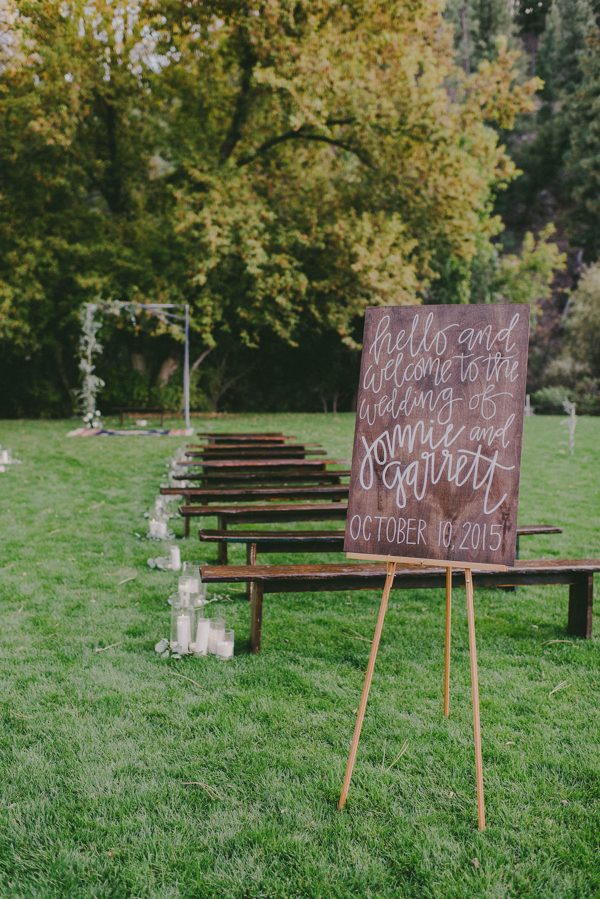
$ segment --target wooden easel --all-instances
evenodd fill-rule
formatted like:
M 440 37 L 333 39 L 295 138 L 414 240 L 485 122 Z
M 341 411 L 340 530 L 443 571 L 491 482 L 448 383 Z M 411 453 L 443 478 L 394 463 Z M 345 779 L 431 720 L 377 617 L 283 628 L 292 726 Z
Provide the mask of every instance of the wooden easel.
M 445 639 L 444 700 L 444 716 L 449 716 L 450 692 L 450 656 L 451 634 L 452 582 L 453 567 L 463 568 L 465 573 L 466 599 L 467 608 L 472 695 L 478 818 L 479 831 L 485 830 L 485 813 L 480 718 L 475 623 L 474 612 L 472 568 L 467 566 L 454 566 L 448 563 L 442 563 L 446 569 L 446 616 Z M 343 783 L 338 805 L 340 811 L 345 805 L 352 775 L 378 651 L 384 621 L 398 561 L 393 559 L 387 559 L 387 572 L 360 702 Z M 348 556 L 356 558 L 355 553 Z M 416 560 L 410 560 L 414 565 Z

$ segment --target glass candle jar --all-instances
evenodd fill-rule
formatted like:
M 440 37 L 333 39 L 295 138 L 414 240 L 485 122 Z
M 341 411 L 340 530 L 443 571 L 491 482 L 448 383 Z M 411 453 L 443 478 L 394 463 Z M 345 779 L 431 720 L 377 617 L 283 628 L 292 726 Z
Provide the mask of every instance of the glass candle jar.
M 169 562 L 171 570 L 178 571 L 181 567 L 181 560 L 180 547 L 171 545 L 169 548 Z
M 212 654 L 216 654 L 218 644 L 223 640 L 225 631 L 225 622 L 223 618 L 218 617 L 216 618 L 210 619 L 211 624 L 210 627 L 208 642 L 208 652 Z
M 202 610 L 198 610 L 195 620 L 194 631 L 194 644 L 193 651 L 196 656 L 205 656 L 208 652 L 209 636 L 211 628 L 211 619 L 203 617 Z
M 153 514 L 149 520 L 149 537 L 152 539 L 159 539 L 157 540 L 167 539 L 168 535 L 168 524 L 166 518 Z
M 192 640 L 193 610 L 190 604 L 183 602 L 179 596 L 174 599 L 171 608 L 171 633 L 170 644 L 172 651 L 177 652 L 183 655 L 190 653 L 190 644 Z
M 223 660 L 229 660 L 233 658 L 234 654 L 234 630 L 224 630 L 222 638 L 217 644 L 216 653 L 217 657 Z
M 197 581 L 192 577 L 185 575 L 181 575 L 178 580 L 178 589 L 180 597 L 185 598 L 188 603 L 191 603 L 192 597 L 196 595 L 195 587 L 197 586 Z

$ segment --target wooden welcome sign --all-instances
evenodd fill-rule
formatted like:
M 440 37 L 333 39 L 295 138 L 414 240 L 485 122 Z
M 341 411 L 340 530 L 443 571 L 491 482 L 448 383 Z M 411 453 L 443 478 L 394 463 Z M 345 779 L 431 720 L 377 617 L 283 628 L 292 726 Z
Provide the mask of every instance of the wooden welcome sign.
M 345 545 L 347 553 L 474 564 L 513 565 L 516 545 L 516 520 L 525 389 L 529 315 L 529 306 L 447 306 L 369 308 L 366 313 Z
M 345 540 L 348 557 L 388 561 L 388 572 L 339 807 L 344 806 L 354 763 L 387 604 L 397 563 L 442 564 L 446 569 L 446 642 L 444 692 L 444 714 L 449 714 L 450 631 L 452 568 L 465 568 L 472 677 L 479 827 L 485 827 L 472 579 L 471 568 L 503 568 L 515 563 L 517 512 L 529 328 L 529 305 L 444 306 L 369 308 L 366 312 Z

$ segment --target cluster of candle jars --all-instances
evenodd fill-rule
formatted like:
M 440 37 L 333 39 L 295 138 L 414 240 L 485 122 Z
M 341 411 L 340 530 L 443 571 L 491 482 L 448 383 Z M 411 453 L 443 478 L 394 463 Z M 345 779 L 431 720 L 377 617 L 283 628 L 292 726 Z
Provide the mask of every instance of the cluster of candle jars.
M 184 655 L 206 656 L 211 653 L 224 660 L 232 659 L 234 652 L 234 631 L 226 630 L 224 618 L 219 617 L 211 618 L 205 617 L 204 610 L 206 603 L 206 586 L 201 582 L 198 567 L 190 563 L 184 563 L 184 571 L 179 580 L 178 593 L 173 596 L 171 604 L 171 624 L 170 647 L 172 652 Z

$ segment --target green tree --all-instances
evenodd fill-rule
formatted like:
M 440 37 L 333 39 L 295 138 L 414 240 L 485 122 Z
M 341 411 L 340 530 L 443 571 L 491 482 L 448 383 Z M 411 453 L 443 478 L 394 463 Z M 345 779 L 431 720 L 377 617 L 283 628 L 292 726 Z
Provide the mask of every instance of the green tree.
M 600 28 L 590 40 L 580 62 L 582 75 L 581 84 L 573 95 L 567 115 L 569 126 L 569 147 L 565 159 L 566 173 L 565 177 L 570 204 L 569 221 L 574 240 L 583 246 L 588 259 L 597 259 L 600 255 L 600 39 Z
M 600 0 L 555 0 L 548 15 L 537 58 L 537 72 L 544 80 L 543 101 L 537 117 L 537 131 L 528 135 L 517 155 L 517 162 L 528 174 L 520 188 L 521 200 L 530 210 L 543 211 L 553 207 L 557 209 L 559 222 L 574 243 L 584 248 L 587 260 L 595 259 L 600 245 L 596 234 L 599 151 L 597 128 L 599 86 L 598 51 L 600 44 Z M 512 191 L 512 200 L 519 191 Z
M 567 320 L 567 330 L 573 358 L 588 365 L 593 376 L 600 379 L 600 262 L 586 268 L 583 273 L 578 285 L 571 298 Z
M 484 59 L 493 59 L 496 53 L 496 45 L 500 39 L 508 39 L 512 47 L 516 46 L 515 36 L 514 5 L 513 0 L 448 0 L 445 13 L 446 19 L 452 24 L 454 31 L 454 42 L 458 60 L 466 72 L 471 72 Z
M 343 2 L 339 0 L 259 0 L 254 4 L 215 0 L 7 0 L 0 63 L 0 111 L 5 128 L 0 145 L 0 340 L 44 361 L 41 368 L 62 370 L 63 395 L 74 382 L 69 363 L 77 338 L 77 312 L 82 303 L 98 296 L 123 300 L 186 301 L 192 305 L 198 366 L 215 345 L 255 344 L 271 335 L 290 344 L 315 331 L 355 346 L 363 309 L 369 304 L 468 301 L 472 292 L 474 259 L 491 251 L 503 224 L 493 211 L 495 197 L 517 174 L 500 137 L 531 104 L 539 82 L 519 77 L 516 54 L 502 40 L 468 73 L 453 60 L 452 31 L 444 20 L 442 0 Z

